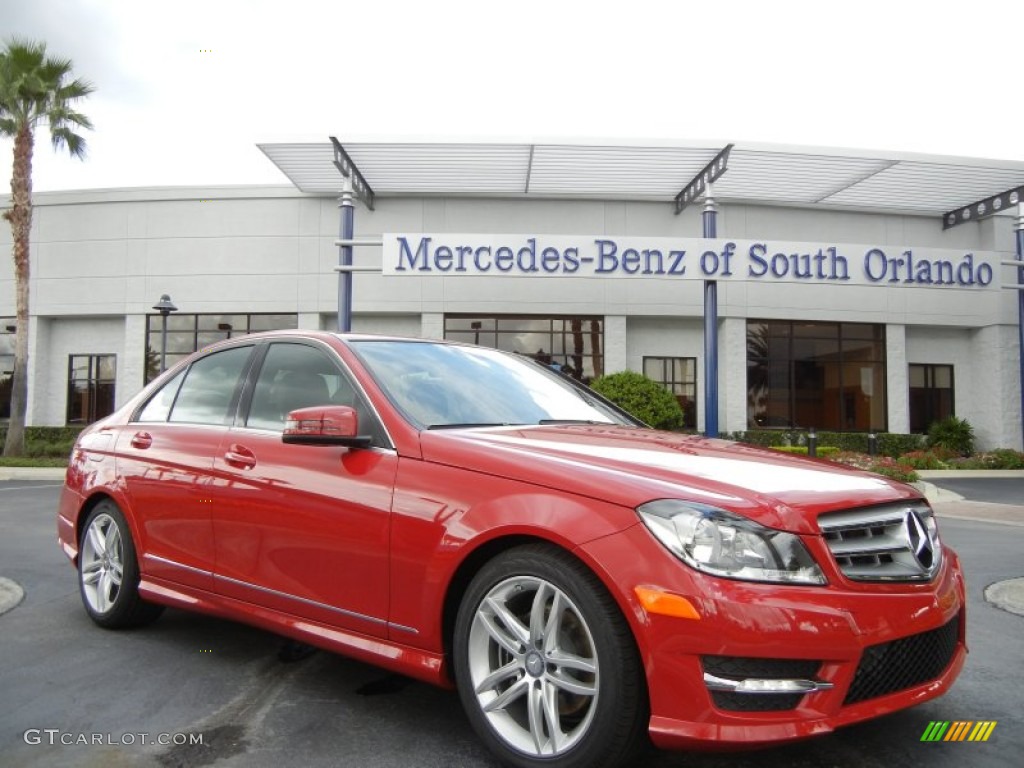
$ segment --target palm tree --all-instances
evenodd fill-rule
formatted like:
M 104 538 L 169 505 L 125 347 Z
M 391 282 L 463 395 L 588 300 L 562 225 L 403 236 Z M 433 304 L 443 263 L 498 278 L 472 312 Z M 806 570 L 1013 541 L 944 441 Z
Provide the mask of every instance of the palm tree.
M 15 356 L 12 384 L 10 417 L 3 455 L 16 456 L 24 453 L 24 431 L 27 401 L 28 344 L 30 259 L 29 250 L 32 209 L 32 159 L 36 128 L 47 123 L 54 150 L 66 148 L 73 157 L 84 158 L 86 141 L 75 130 L 92 128 L 90 120 L 73 108 L 75 102 L 93 92 L 94 86 L 79 78 L 72 80 L 72 62 L 68 59 L 46 56 L 46 44 L 14 38 L 8 41 L 0 56 L 0 135 L 14 138 L 14 157 L 11 184 L 13 206 L 2 215 L 11 223 L 16 291 L 16 319 Z

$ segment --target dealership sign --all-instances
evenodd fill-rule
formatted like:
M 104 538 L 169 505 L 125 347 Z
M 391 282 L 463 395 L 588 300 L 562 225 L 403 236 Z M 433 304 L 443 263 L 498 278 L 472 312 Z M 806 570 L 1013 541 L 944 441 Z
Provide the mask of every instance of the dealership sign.
M 416 234 L 384 234 L 383 239 L 383 274 L 416 276 L 619 277 L 875 285 L 949 286 L 967 288 L 999 288 L 993 284 L 999 253 L 899 246 L 728 239 L 605 236 L 454 234 Z

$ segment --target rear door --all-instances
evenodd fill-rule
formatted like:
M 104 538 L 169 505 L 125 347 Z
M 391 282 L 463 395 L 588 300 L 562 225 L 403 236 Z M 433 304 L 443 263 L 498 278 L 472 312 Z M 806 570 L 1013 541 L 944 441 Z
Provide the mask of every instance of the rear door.
M 210 487 L 214 455 L 227 431 L 255 347 L 248 345 L 217 351 L 198 359 L 152 395 L 120 434 L 117 442 L 118 469 L 138 527 L 140 567 L 147 576 L 212 591 L 214 555 Z

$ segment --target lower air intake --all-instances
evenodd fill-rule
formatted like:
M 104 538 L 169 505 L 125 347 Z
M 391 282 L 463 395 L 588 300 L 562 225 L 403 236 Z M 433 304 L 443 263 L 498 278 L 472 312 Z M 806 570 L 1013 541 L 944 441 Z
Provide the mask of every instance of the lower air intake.
M 938 678 L 948 667 L 954 657 L 959 637 L 959 615 L 942 627 L 886 643 L 870 646 L 865 649 L 844 703 L 848 705 L 882 696 L 914 687 Z

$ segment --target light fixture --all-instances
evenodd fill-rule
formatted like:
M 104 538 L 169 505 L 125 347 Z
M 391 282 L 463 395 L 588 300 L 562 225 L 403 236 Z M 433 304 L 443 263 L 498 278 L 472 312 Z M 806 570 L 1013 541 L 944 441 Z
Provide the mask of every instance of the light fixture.
M 166 355 L 167 337 L 168 315 L 178 310 L 168 294 L 162 294 L 159 301 L 152 308 L 159 313 L 162 317 L 161 347 L 160 366 L 160 374 L 166 369 Z
M 167 294 L 162 294 L 159 301 L 152 308 L 165 317 L 170 313 L 177 311 L 178 308 L 173 303 L 169 295 Z

